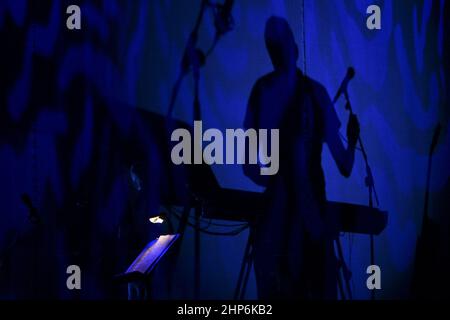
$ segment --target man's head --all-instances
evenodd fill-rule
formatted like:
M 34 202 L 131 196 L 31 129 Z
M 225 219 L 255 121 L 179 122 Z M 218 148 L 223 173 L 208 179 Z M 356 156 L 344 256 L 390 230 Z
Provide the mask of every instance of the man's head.
M 288 69 L 295 68 L 299 54 L 297 45 L 295 41 L 293 33 L 288 23 L 284 18 L 272 16 L 267 20 L 265 30 L 265 38 L 266 46 L 275 69 Z

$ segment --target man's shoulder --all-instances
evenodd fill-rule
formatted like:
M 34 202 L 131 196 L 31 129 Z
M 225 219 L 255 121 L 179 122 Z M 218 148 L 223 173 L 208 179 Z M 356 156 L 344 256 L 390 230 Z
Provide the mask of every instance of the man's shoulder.
M 258 78 L 255 83 L 255 87 L 257 86 L 261 86 L 266 85 L 272 82 L 276 78 L 276 74 L 273 70 L 272 72 L 267 73 Z
M 328 97 L 328 92 L 324 85 L 315 79 L 309 76 L 303 74 L 299 69 L 297 74 L 298 74 L 299 79 L 304 78 L 302 79 L 306 80 L 307 85 L 316 97 L 320 100 L 324 98 Z M 259 88 L 270 87 L 273 83 L 278 81 L 279 75 L 276 71 L 272 71 L 265 74 L 258 78 L 254 84 L 254 88 L 261 89 Z
M 316 94 L 328 94 L 326 89 L 324 85 L 323 85 L 318 81 L 308 76 L 305 76 L 305 78 L 307 82 L 312 89 Z

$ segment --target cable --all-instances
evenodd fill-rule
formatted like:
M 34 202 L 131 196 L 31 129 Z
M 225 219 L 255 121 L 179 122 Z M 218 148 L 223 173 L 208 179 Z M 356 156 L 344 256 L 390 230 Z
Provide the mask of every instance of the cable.
M 208 223 L 208 227 L 211 226 L 223 227 L 227 228 L 238 227 L 242 227 L 248 225 L 248 223 L 244 222 L 232 224 L 224 224 L 212 222 L 213 219 L 211 218 L 206 219 L 201 217 L 199 218 L 202 220 L 204 221 L 202 222 Z M 177 213 L 179 217 L 181 214 L 179 211 Z M 172 207 L 171 211 L 173 212 L 175 209 Z M 192 218 L 191 216 L 190 218 Z M 167 210 L 167 207 L 166 208 Z
M 217 236 L 234 236 L 239 234 L 248 228 L 250 226 L 247 224 L 243 224 L 241 227 L 231 231 L 227 232 L 218 232 L 210 231 L 204 228 L 200 228 L 198 227 L 194 224 L 189 221 L 187 221 L 187 225 L 193 228 L 194 229 L 199 231 L 205 234 Z M 178 220 L 181 220 L 182 218 L 180 214 L 171 208 L 166 207 L 170 213 L 174 215 Z

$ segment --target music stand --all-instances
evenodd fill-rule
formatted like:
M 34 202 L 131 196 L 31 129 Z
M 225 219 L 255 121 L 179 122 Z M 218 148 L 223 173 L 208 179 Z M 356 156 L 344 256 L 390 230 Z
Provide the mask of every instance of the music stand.
M 116 280 L 128 283 L 128 300 L 146 300 L 150 299 L 151 285 L 151 275 L 157 264 L 179 237 L 179 233 L 174 235 L 162 235 L 149 243 L 129 267 L 125 273 L 116 276 Z

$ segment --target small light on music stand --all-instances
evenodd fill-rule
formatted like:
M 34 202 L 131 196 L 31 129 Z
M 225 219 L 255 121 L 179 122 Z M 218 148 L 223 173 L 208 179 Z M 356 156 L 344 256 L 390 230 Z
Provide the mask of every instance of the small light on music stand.
M 154 216 L 149 218 L 149 221 L 153 224 L 163 224 L 165 222 L 166 218 L 164 214 L 159 214 L 161 215 Z

